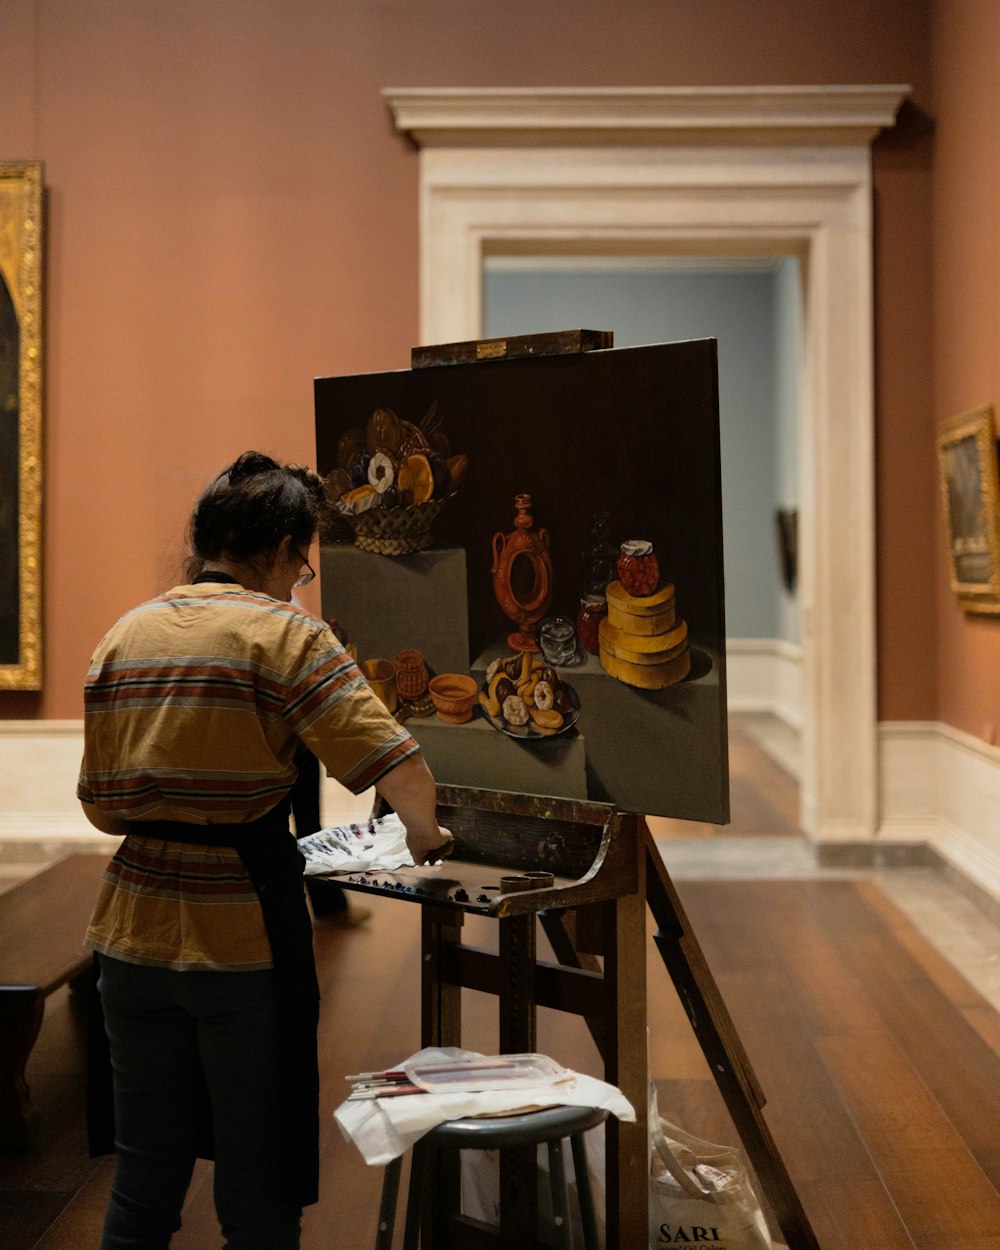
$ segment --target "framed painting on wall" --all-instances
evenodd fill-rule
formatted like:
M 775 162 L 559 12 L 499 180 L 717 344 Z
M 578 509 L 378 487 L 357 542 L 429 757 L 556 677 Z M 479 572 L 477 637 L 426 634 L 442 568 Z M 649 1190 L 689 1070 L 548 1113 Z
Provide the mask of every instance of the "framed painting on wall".
M 1000 614 L 1000 488 L 998 484 L 998 451 L 994 411 L 991 405 L 962 414 L 948 422 L 938 432 L 937 443 L 940 478 L 947 530 L 951 587 L 961 607 L 968 613 Z
M 0 161 L 0 689 L 33 690 L 41 687 L 41 410 L 42 332 L 42 166 L 40 162 Z

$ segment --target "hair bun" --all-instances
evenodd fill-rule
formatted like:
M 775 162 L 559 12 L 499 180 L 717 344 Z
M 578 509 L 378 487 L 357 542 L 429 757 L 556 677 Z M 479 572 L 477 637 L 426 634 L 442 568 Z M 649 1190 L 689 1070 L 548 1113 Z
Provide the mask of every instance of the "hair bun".
M 274 459 L 262 453 L 253 450 L 242 453 L 226 471 L 231 483 L 235 483 L 250 477 L 263 473 L 277 470 L 281 467 Z
M 271 457 L 257 451 L 246 451 L 218 475 L 200 496 L 191 519 L 189 530 L 193 565 L 200 569 L 206 561 L 222 557 L 254 569 L 254 561 L 264 554 L 273 553 L 286 536 L 290 536 L 293 544 L 301 548 L 308 547 L 324 514 L 325 502 L 322 480 L 312 470 L 300 465 L 282 465 Z

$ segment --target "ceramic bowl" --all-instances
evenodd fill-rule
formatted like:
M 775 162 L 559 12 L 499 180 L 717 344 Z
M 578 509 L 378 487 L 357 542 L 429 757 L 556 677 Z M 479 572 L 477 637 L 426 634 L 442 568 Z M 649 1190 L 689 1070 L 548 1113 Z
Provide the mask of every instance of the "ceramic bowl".
M 430 680 L 428 688 L 439 719 L 447 723 L 461 724 L 471 720 L 478 689 L 476 681 L 470 676 L 454 673 L 444 673 L 436 676 Z

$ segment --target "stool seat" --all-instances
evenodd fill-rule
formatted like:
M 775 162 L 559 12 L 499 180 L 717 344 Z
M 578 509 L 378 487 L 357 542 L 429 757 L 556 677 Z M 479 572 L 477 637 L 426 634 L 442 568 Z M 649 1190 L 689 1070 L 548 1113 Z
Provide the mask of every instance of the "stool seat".
M 597 1250 L 596 1224 L 587 1166 L 584 1133 L 607 1120 L 607 1109 L 585 1106 L 561 1105 L 532 1111 L 482 1118 L 470 1117 L 446 1121 L 428 1132 L 414 1145 L 404 1241 L 404 1250 L 416 1250 L 424 1200 L 427 1192 L 435 1193 L 436 1185 L 425 1188 L 424 1175 L 428 1161 L 440 1153 L 467 1150 L 509 1150 L 546 1145 L 548 1150 L 553 1211 L 561 1244 L 567 1250 L 573 1245 L 568 1213 L 568 1196 L 562 1144 L 568 1138 L 571 1146 L 585 1250 Z M 386 1167 L 375 1249 L 390 1250 L 402 1160 L 396 1157 Z
M 422 1140 L 428 1145 L 451 1150 L 489 1150 L 544 1143 L 573 1136 L 597 1126 L 606 1120 L 608 1113 L 603 1107 L 559 1106 L 503 1116 L 471 1117 L 444 1122 L 426 1134 Z

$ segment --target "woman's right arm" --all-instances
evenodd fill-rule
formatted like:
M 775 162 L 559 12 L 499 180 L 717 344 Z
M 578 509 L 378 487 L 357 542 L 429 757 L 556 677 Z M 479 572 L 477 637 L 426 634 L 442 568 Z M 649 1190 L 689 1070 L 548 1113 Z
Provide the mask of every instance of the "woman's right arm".
M 332 775 L 357 795 L 373 786 L 397 814 L 406 828 L 406 843 L 416 864 L 431 863 L 450 855 L 454 839 L 448 830 L 439 828 L 436 817 L 436 783 L 414 740 L 373 693 L 352 659 L 334 638 L 327 625 L 309 637 L 309 644 L 298 658 L 286 695 L 285 721 Z
M 447 857 L 451 852 L 454 840 L 451 833 L 438 825 L 436 817 L 436 785 L 422 755 L 410 755 L 376 782 L 375 789 L 389 804 L 399 817 L 406 829 L 406 842 L 416 864 L 431 863 Z

